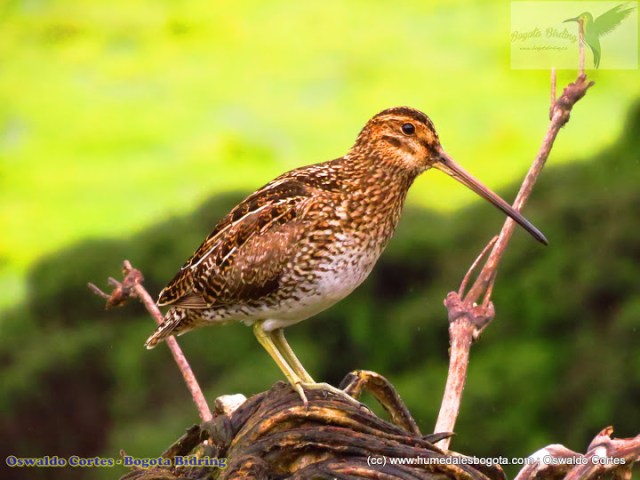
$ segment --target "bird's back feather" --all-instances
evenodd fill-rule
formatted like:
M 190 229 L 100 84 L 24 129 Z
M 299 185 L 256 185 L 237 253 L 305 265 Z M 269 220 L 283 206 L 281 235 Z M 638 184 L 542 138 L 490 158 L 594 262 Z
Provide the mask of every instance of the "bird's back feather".
M 213 231 L 161 293 L 157 304 L 199 309 L 219 304 L 234 303 L 258 299 L 277 289 L 279 275 L 289 259 L 295 252 L 296 241 L 304 232 L 306 228 L 304 213 L 320 191 L 295 178 L 279 177 L 243 201 L 216 225 Z

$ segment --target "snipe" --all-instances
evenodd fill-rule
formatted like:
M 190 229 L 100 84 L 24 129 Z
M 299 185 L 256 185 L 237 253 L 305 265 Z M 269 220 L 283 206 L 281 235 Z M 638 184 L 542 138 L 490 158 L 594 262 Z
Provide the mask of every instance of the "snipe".
M 366 279 L 393 234 L 399 219 L 408 190 L 417 176 L 432 167 L 444 171 L 492 203 L 520 224 L 537 240 L 547 243 L 543 234 L 503 200 L 483 186 L 445 154 L 432 123 L 422 112 L 406 107 L 386 109 L 369 120 L 360 133 L 353 148 L 341 158 L 292 170 L 280 176 L 249 196 L 220 221 L 209 236 L 160 294 L 158 306 L 170 306 L 162 324 L 145 344 L 150 349 L 167 336 L 180 334 L 197 327 L 239 321 L 252 326 L 255 335 L 305 402 L 304 387 L 337 390 L 326 384 L 317 384 L 302 366 L 284 337 L 283 329 L 321 312 L 347 296 Z

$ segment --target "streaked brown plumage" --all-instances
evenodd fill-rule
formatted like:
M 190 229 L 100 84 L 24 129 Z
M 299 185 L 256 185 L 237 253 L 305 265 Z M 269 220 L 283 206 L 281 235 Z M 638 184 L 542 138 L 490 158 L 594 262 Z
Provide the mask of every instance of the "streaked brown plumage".
M 547 243 L 542 234 L 503 201 L 476 182 L 444 153 L 432 123 L 422 112 L 405 107 L 397 107 L 380 112 L 366 124 L 349 153 L 335 160 L 299 168 L 283 174 L 248 197 L 220 221 L 206 240 L 161 293 L 157 305 L 170 306 L 163 323 L 147 341 L 147 347 L 151 348 L 168 336 L 181 334 L 196 327 L 238 321 L 254 326 L 254 332 L 305 401 L 302 385 L 308 388 L 316 385 L 297 359 L 284 339 L 282 328 L 310 317 L 341 300 L 366 279 L 394 232 L 409 188 L 419 174 L 433 166 L 443 170 L 491 201 L 521 224 L 539 240 Z

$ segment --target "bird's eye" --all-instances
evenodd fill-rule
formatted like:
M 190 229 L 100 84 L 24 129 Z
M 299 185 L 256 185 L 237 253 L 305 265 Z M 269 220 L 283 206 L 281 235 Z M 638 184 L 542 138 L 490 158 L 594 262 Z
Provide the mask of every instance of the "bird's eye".
M 415 132 L 415 127 L 413 124 L 409 123 L 406 123 L 402 125 L 402 132 L 406 135 L 413 135 Z

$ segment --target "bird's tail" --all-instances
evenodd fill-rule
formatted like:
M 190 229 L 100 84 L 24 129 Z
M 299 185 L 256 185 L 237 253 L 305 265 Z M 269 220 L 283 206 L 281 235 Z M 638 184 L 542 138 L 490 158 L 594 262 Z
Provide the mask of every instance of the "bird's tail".
M 145 343 L 145 347 L 148 349 L 152 349 L 160 342 L 173 335 L 179 335 L 194 328 L 195 319 L 191 310 L 178 308 L 171 308 L 164 317 L 163 321 L 158 327 L 154 333 L 149 337 Z

